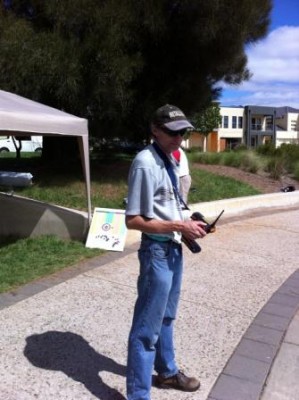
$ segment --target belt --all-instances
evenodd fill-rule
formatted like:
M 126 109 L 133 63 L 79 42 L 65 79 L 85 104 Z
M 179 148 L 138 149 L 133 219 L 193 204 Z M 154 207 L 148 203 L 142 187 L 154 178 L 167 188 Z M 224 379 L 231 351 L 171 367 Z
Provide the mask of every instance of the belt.
M 171 239 L 166 237 L 154 236 L 149 235 L 145 233 L 143 233 L 142 236 L 146 238 L 147 239 L 148 239 L 159 242 L 170 242 L 173 240 Z

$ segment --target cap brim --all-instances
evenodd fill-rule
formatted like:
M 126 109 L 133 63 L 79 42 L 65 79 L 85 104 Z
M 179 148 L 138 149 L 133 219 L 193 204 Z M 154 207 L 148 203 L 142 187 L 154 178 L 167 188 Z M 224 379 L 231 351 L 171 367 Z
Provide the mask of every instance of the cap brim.
M 163 126 L 172 131 L 176 131 L 189 128 L 190 129 L 195 129 L 193 125 L 187 120 L 176 120 L 178 121 L 174 121 L 167 123 L 163 124 Z

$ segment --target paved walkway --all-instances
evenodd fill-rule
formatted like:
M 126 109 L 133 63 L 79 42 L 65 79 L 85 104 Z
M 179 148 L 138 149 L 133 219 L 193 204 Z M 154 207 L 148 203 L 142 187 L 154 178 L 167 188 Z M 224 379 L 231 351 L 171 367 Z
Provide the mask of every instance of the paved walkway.
M 151 400 L 298 400 L 299 386 L 299 316 L 298 312 L 299 300 L 299 208 L 286 208 L 264 215 L 252 215 L 235 220 L 223 220 L 216 232 L 201 240 L 202 252 L 197 256 L 185 249 L 185 272 L 179 314 L 176 324 L 176 343 L 177 361 L 182 369 L 199 377 L 203 383 L 201 389 L 193 394 L 153 388 Z M 136 292 L 137 266 L 136 243 L 127 247 L 123 253 L 109 253 L 67 270 L 53 277 L 25 286 L 17 292 L 0 296 L 0 400 L 87 400 L 91 399 L 112 400 L 125 399 L 126 346 Z

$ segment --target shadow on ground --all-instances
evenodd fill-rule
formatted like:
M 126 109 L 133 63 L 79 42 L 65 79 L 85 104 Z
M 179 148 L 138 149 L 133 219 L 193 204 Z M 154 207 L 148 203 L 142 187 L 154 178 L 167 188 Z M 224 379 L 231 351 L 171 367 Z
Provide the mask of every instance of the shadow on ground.
M 111 359 L 96 352 L 82 336 L 69 332 L 50 331 L 40 334 L 35 334 L 26 338 L 26 345 L 24 351 L 25 357 L 36 367 L 56 371 L 61 371 L 74 380 L 82 383 L 93 395 L 102 400 L 121 400 L 125 399 L 121 393 L 105 384 L 98 374 L 102 371 L 107 371 L 118 375 L 125 376 L 126 372 L 126 367 L 117 363 Z

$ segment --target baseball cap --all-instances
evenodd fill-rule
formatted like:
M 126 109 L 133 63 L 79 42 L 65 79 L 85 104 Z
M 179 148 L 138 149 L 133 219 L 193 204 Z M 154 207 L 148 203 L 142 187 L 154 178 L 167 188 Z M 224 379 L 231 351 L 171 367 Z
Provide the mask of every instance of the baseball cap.
M 171 105 L 167 104 L 157 109 L 153 116 L 152 123 L 158 127 L 164 127 L 172 131 L 176 131 L 184 129 L 195 129 L 194 127 L 188 120 L 184 113 L 178 107 Z

